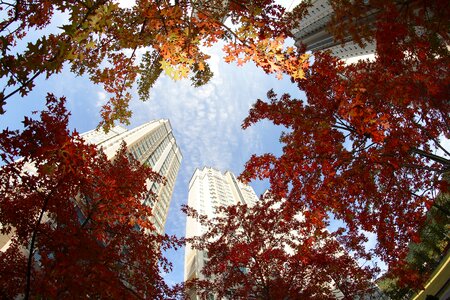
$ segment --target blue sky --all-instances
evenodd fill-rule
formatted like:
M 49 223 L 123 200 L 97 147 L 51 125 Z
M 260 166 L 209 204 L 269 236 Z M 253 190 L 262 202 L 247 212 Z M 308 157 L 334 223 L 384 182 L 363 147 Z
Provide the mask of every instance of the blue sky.
M 205 166 L 213 167 L 222 171 L 229 170 L 238 175 L 242 172 L 245 163 L 253 153 L 280 153 L 281 147 L 277 140 L 282 129 L 267 122 L 262 122 L 244 131 L 241 127 L 242 120 L 246 117 L 251 106 L 258 98 L 264 99 L 268 90 L 272 88 L 279 93 L 289 92 L 298 97 L 298 91 L 287 77 L 282 80 L 276 79 L 274 75 L 267 75 L 261 70 L 250 64 L 239 67 L 234 64 L 225 64 L 221 57 L 221 47 L 217 45 L 207 51 L 211 56 L 209 63 L 215 75 L 208 84 L 199 88 L 192 87 L 189 80 L 174 81 L 163 75 L 157 82 L 151 92 L 151 99 L 146 102 L 140 101 L 135 88 L 130 106 L 133 112 L 130 128 L 155 119 L 165 118 L 170 120 L 175 137 L 183 155 L 181 167 L 178 175 L 166 225 L 166 233 L 184 237 L 186 216 L 180 210 L 181 205 L 187 203 L 188 183 L 195 169 Z M 47 79 L 38 78 L 34 90 L 24 98 L 17 96 L 9 100 L 6 106 L 6 114 L 0 117 L 0 130 L 5 128 L 16 129 L 22 128 L 21 122 L 24 116 L 30 116 L 32 111 L 44 109 L 46 92 L 54 93 L 58 97 L 65 96 L 67 100 L 67 107 L 71 113 L 69 127 L 81 133 L 95 128 L 100 120 L 99 111 L 107 96 L 102 88 L 91 83 L 87 77 L 77 77 L 66 68 L 62 72 Z M 173 272 L 165 275 L 169 284 L 183 281 L 184 249 L 167 253 L 174 266 Z M 267 187 L 267 183 L 257 182 L 252 185 L 259 196 Z
M 179 236 L 184 236 L 185 215 L 180 212 L 180 205 L 187 203 L 188 183 L 195 169 L 205 166 L 213 167 L 222 171 L 229 170 L 238 175 L 242 172 L 245 163 L 253 153 L 261 153 L 266 152 L 279 153 L 281 149 L 278 139 L 281 129 L 265 121 L 244 131 L 241 128 L 242 120 L 247 116 L 249 108 L 259 98 L 264 99 L 267 91 L 271 88 L 278 92 L 295 91 L 294 86 L 287 78 L 280 81 L 273 76 L 268 76 L 251 64 L 240 67 L 223 63 L 218 55 L 219 50 L 217 46 L 211 53 L 211 67 L 215 74 L 214 78 L 205 86 L 198 88 L 191 87 L 189 80 L 174 82 L 167 78 L 160 78 L 152 93 L 151 103 L 133 101 L 132 106 L 134 112 L 133 123 L 139 124 L 150 118 L 168 118 L 172 125 L 177 142 L 183 154 L 183 160 L 173 195 L 165 232 Z M 169 282 L 180 282 L 183 278 L 183 271 L 184 255 L 183 251 L 171 252 L 167 254 L 174 263 L 174 272 L 166 277 Z M 260 182 L 252 185 L 259 196 L 267 188 L 267 184 Z
M 151 92 L 151 99 L 146 102 L 139 101 L 136 89 L 133 90 L 133 99 L 130 106 L 133 113 L 129 129 L 151 120 L 164 118 L 170 120 L 175 137 L 183 155 L 181 167 L 177 178 L 166 225 L 166 233 L 180 237 L 184 236 L 186 216 L 180 211 L 180 206 L 187 203 L 189 181 L 195 169 L 209 166 L 224 171 L 228 170 L 238 175 L 243 171 L 244 165 L 252 154 L 271 153 L 280 154 L 281 146 L 278 140 L 280 133 L 283 129 L 267 122 L 261 122 L 244 131 L 241 127 L 242 121 L 246 117 L 251 106 L 258 98 L 264 99 L 268 90 L 272 88 L 278 94 L 289 93 L 296 98 L 305 98 L 286 76 L 281 80 L 276 79 L 274 75 L 267 75 L 250 63 L 241 67 L 223 62 L 220 44 L 207 50 L 211 57 L 209 62 L 214 75 L 210 83 L 200 88 L 193 88 L 188 80 L 174 81 L 163 75 L 157 82 Z M 36 86 L 30 94 L 23 98 L 17 95 L 8 101 L 5 114 L 0 116 L 0 131 L 6 128 L 15 129 L 23 128 L 21 122 L 24 116 L 30 116 L 31 112 L 43 109 L 47 92 L 53 93 L 58 97 L 65 96 L 67 100 L 67 107 L 71 113 L 69 128 L 84 132 L 95 128 L 100 121 L 99 111 L 107 96 L 102 87 L 92 84 L 87 77 L 77 77 L 69 71 L 67 67 L 62 72 L 47 79 L 40 77 L 35 82 Z M 173 272 L 164 275 L 169 285 L 183 281 L 184 248 L 177 251 L 169 251 L 165 254 L 173 264 Z M 254 182 L 250 184 L 259 196 L 268 186 L 267 182 Z M 55 29 L 65 22 L 66 16 L 57 14 L 51 27 Z M 287 7 L 294 7 L 297 0 L 278 0 Z M 373 246 L 376 242 L 374 234 L 366 234 L 369 238 L 368 247 Z M 31 33 L 28 38 L 32 40 L 41 33 Z M 450 141 L 444 138 L 445 147 L 449 149 Z M 16 49 L 20 51 L 25 43 L 20 43 Z M 332 226 L 336 226 L 340 222 L 332 222 Z M 1 79 L 0 84 L 5 82 Z
M 221 45 L 217 45 L 207 50 L 211 57 L 209 61 L 214 76 L 208 84 L 199 88 L 192 87 L 189 80 L 174 81 L 164 75 L 159 78 L 151 92 L 150 100 L 146 102 L 140 101 L 135 88 L 133 92 L 133 99 L 129 105 L 133 113 L 129 129 L 151 120 L 164 118 L 170 120 L 175 137 L 183 155 L 181 167 L 177 178 L 166 225 L 166 233 L 180 237 L 184 236 L 186 216 L 180 211 L 180 206 L 187 203 L 189 181 L 195 169 L 209 166 L 224 171 L 228 170 L 238 175 L 243 171 L 244 165 L 252 154 L 271 153 L 280 154 L 281 146 L 277 139 L 283 129 L 265 121 L 257 124 L 244 131 L 241 127 L 242 121 L 247 115 L 252 104 L 259 98 L 264 100 L 268 90 L 273 89 L 277 94 L 288 93 L 297 98 L 305 98 L 286 76 L 281 80 L 276 79 L 274 75 L 267 75 L 251 63 L 239 67 L 234 64 L 225 64 L 222 59 Z M 21 122 L 24 116 L 30 116 L 31 112 L 43 109 L 47 92 L 53 93 L 58 97 L 65 96 L 67 100 L 67 107 L 71 113 L 69 127 L 82 133 L 95 128 L 100 121 L 99 111 L 107 96 L 102 87 L 92 84 L 87 77 L 77 77 L 66 67 L 62 73 L 53 76 L 46 80 L 42 76 L 36 80 L 36 86 L 30 94 L 23 98 L 16 96 L 7 102 L 5 115 L 0 116 L 0 130 L 5 128 L 16 129 L 22 128 Z M 173 263 L 173 272 L 164 275 L 169 285 L 183 281 L 184 248 L 177 251 L 170 251 L 165 254 Z M 267 182 L 254 182 L 250 184 L 259 196 L 268 186 Z M 63 23 L 66 17 L 59 15 L 54 18 L 53 28 Z M 293 6 L 295 1 L 289 0 L 281 3 Z M 30 34 L 29 38 L 32 39 L 39 34 Z M 375 242 L 372 235 L 371 243 Z
M 210 166 L 222 171 L 229 170 L 238 175 L 243 171 L 244 165 L 251 155 L 268 152 L 280 153 L 281 147 L 277 139 L 282 129 L 267 122 L 262 122 L 244 131 L 240 128 L 242 121 L 246 117 L 251 106 L 258 98 L 264 99 L 268 90 L 272 88 L 278 93 L 289 92 L 298 97 L 298 91 L 286 76 L 280 81 L 273 75 L 268 75 L 250 63 L 240 67 L 222 62 L 221 44 L 206 50 L 211 56 L 209 62 L 214 76 L 208 84 L 199 88 L 192 87 L 189 80 L 174 81 L 164 75 L 159 78 L 152 91 L 150 100 L 146 102 L 140 101 L 135 88 L 133 92 L 133 99 L 130 105 L 133 113 L 129 129 L 154 119 L 170 119 L 175 137 L 183 155 L 181 167 L 177 178 L 166 225 L 166 233 L 184 237 L 186 216 L 180 211 L 181 204 L 187 204 L 188 184 L 195 169 Z M 47 79 L 39 76 L 35 82 L 35 88 L 25 97 L 16 96 L 9 99 L 5 107 L 7 113 L 0 117 L 0 131 L 6 128 L 21 129 L 23 116 L 31 116 L 31 112 L 45 109 L 45 96 L 49 92 L 58 97 L 64 96 L 68 99 L 66 105 L 71 114 L 69 124 L 70 128 L 81 133 L 95 128 L 100 121 L 99 111 L 107 96 L 102 87 L 91 83 L 87 76 L 77 78 L 66 66 L 62 72 Z M 173 264 L 173 272 L 164 275 L 169 284 L 183 281 L 184 248 L 177 251 L 170 251 L 166 254 Z M 46 33 L 53 31 L 66 22 L 67 15 L 54 15 L 51 26 L 44 31 L 30 32 L 25 40 L 19 43 L 15 49 L 20 53 L 27 43 Z M 265 182 L 256 182 L 251 184 L 259 196 L 269 185 Z M 295 6 L 296 0 L 279 1 L 288 7 Z M 129 6 L 133 1 L 121 0 L 121 6 Z M 0 84 L 6 82 L 1 78 Z
M 196 168 L 207 166 L 213 167 L 222 171 L 229 170 L 238 175 L 242 172 L 245 163 L 253 153 L 262 153 L 267 152 L 280 153 L 281 147 L 277 140 L 282 129 L 267 122 L 263 122 L 244 131 L 241 127 L 242 120 L 246 117 L 251 106 L 258 98 L 264 99 L 267 91 L 271 88 L 279 92 L 295 91 L 295 87 L 288 78 L 280 81 L 273 76 L 265 75 L 263 71 L 250 64 L 241 67 L 223 62 L 220 56 L 220 47 L 214 47 L 210 52 L 211 57 L 210 64 L 215 75 L 209 84 L 199 88 L 193 88 L 188 80 L 184 80 L 175 82 L 165 77 L 159 79 L 152 92 L 150 102 L 133 101 L 131 105 L 134 113 L 132 120 L 132 124 L 139 124 L 153 118 L 168 118 L 171 123 L 175 137 L 183 155 L 183 159 L 172 199 L 166 226 L 166 233 L 184 237 L 186 216 L 180 212 L 181 205 L 187 203 L 188 189 L 188 183 Z M 170 250 L 167 254 L 175 266 L 172 273 L 165 276 L 169 283 L 181 282 L 183 278 L 184 249 L 175 252 Z M 258 196 L 267 188 L 267 184 L 262 182 L 252 184 Z

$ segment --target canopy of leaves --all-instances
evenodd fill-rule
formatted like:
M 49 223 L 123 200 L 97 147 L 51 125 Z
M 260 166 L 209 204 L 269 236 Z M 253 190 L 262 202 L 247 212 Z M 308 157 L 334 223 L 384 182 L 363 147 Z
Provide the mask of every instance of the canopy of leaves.
M 302 56 L 292 48 L 283 49 L 284 38 L 289 34 L 287 20 L 283 19 L 284 9 L 272 1 L 263 0 L 251 1 L 226 1 L 216 0 L 208 1 L 186 0 L 175 1 L 163 0 L 139 0 L 130 8 L 121 8 L 116 1 L 101 0 L 91 1 L 13 1 L 0 2 L 0 9 L 6 17 L 0 24 L 0 49 L 2 53 L 0 60 L 0 78 L 4 79 L 4 86 L 0 93 L 0 113 L 4 113 L 3 107 L 7 100 L 17 93 L 25 96 L 33 89 L 35 79 L 41 75 L 48 77 L 61 71 L 66 62 L 76 75 L 88 74 L 94 83 L 101 84 L 111 97 L 102 109 L 103 123 L 107 129 L 114 121 L 127 122 L 132 113 L 127 109 L 131 96 L 129 90 L 140 74 L 139 93 L 144 99 L 148 98 L 150 89 L 163 70 L 172 79 L 188 78 L 190 73 L 193 85 L 198 86 L 207 83 L 212 75 L 207 64 L 208 55 L 203 50 L 220 41 L 224 43 L 225 61 L 236 61 L 240 64 L 251 60 L 268 73 L 284 73 L 300 79 L 306 56 Z M 53 15 L 63 13 L 69 17 L 56 32 L 38 37 L 36 41 L 26 41 L 28 31 L 51 28 Z M 139 63 L 136 53 L 137 49 L 144 52 L 144 59 Z M 24 52 L 17 51 L 19 43 L 26 44 Z M 228 17 L 232 26 L 223 24 Z
M 409 269 L 418 270 L 419 276 L 427 280 L 445 256 L 449 248 L 450 235 L 450 198 L 448 192 L 440 194 L 436 197 L 436 201 L 427 214 L 427 219 L 420 231 L 420 240 L 410 243 L 409 250 L 406 260 L 405 271 Z M 402 299 L 412 295 L 419 290 L 414 286 L 399 286 L 399 278 L 387 273 L 378 282 L 379 285 L 390 298 L 395 299 Z
M 188 216 L 197 219 L 207 231 L 203 236 L 188 239 L 188 246 L 206 253 L 208 258 L 202 271 L 204 279 L 195 279 L 185 283 L 187 288 L 195 291 L 206 300 L 211 293 L 221 299 L 225 297 L 235 299 L 334 299 L 339 292 L 349 299 L 362 294 L 370 287 L 370 279 L 376 270 L 369 267 L 360 268 L 356 262 L 327 230 L 321 223 L 310 222 L 310 218 L 304 218 L 310 213 L 299 214 L 296 205 L 289 202 L 281 202 L 266 198 L 250 208 L 245 205 L 238 205 L 218 208 L 216 215 L 212 220 L 200 215 L 192 209 L 187 209 Z
M 57 99 L 52 95 L 47 95 L 48 110 L 41 112 L 39 119 L 24 118 L 25 129 L 21 132 L 5 130 L 0 133 L 0 154 L 4 165 L 0 170 L 0 213 L 1 233 L 12 236 L 11 244 L 5 252 L 0 252 L 0 293 L 4 299 L 26 298 L 67 299 L 78 299 L 90 297 L 109 299 L 130 299 L 147 297 L 153 299 L 166 299 L 173 296 L 172 291 L 163 281 L 159 268 L 167 270 L 171 267 L 161 254 L 159 249 L 179 245 L 174 239 L 156 234 L 153 226 L 149 220 L 152 214 L 151 208 L 143 205 L 140 200 L 147 194 L 146 180 L 161 182 L 160 176 L 126 155 L 125 146 L 117 153 L 113 161 L 108 161 L 104 154 L 91 145 L 86 145 L 76 132 L 70 134 L 67 128 L 69 115 L 64 107 L 64 99 Z M 151 194 L 150 198 L 157 198 Z
M 337 32 L 345 30 L 377 43 L 377 53 L 374 61 L 361 61 L 352 65 L 345 65 L 326 53 L 316 53 L 312 67 L 306 71 L 305 78 L 296 80 L 300 90 L 305 92 L 307 100 L 294 99 L 288 95 L 278 97 L 272 90 L 268 94 L 268 103 L 258 99 L 243 125 L 244 129 L 265 118 L 288 129 L 279 139 L 284 144 L 281 157 L 268 154 L 251 157 L 241 177 L 245 182 L 258 177 L 270 179 L 272 193 L 298 206 L 299 212 L 308 211 L 315 216 L 321 216 L 318 222 L 328 222 L 330 215 L 344 222 L 346 227 L 335 231 L 343 234 L 338 240 L 361 255 L 374 254 L 387 263 L 390 271 L 398 274 L 402 282 L 421 285 L 417 270 L 403 271 L 404 260 L 408 253 L 410 241 L 419 241 L 419 230 L 425 221 L 427 210 L 432 206 L 439 191 L 446 192 L 448 186 L 441 175 L 450 169 L 449 151 L 439 142 L 443 138 L 450 138 L 450 102 L 449 49 L 450 40 L 447 30 L 450 18 L 448 7 L 443 1 L 408 1 L 404 5 L 395 1 L 365 1 L 377 9 L 377 16 L 369 31 L 358 29 L 360 25 L 353 16 L 365 16 L 368 11 L 362 1 L 332 1 L 335 11 L 335 19 L 330 24 Z M 376 234 L 377 243 L 373 251 L 368 253 L 361 244 L 364 240 L 362 230 Z M 433 154 L 435 149 L 439 149 L 440 155 Z M 317 220 L 309 219 L 317 224 Z

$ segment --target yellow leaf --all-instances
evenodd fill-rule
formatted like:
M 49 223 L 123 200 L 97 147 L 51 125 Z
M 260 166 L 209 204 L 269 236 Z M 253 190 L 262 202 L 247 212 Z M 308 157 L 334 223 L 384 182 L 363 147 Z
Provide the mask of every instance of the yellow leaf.
M 181 78 L 187 78 L 187 77 L 189 73 L 189 68 L 184 65 L 181 65 L 179 68 L 179 74 Z
M 293 72 L 292 77 L 295 79 L 302 79 L 306 76 L 304 76 L 304 72 L 303 69 L 300 68 L 298 69 L 297 70 Z
M 172 65 L 165 60 L 161 60 L 161 69 L 164 70 L 166 75 L 167 75 L 171 78 L 176 80 L 178 78 L 174 78 L 176 77 L 175 71 Z
M 205 66 L 204 66 L 203 62 L 199 62 L 198 64 L 198 68 L 200 71 L 204 71 L 205 70 Z

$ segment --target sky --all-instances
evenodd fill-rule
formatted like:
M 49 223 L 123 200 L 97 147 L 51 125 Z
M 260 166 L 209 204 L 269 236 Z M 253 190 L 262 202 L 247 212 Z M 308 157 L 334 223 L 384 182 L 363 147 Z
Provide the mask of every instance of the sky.
M 183 159 L 173 196 L 166 225 L 166 233 L 183 237 L 186 217 L 180 211 L 180 206 L 187 203 L 188 183 L 196 168 L 207 166 L 224 171 L 228 170 L 238 175 L 243 171 L 244 165 L 253 153 L 259 154 L 267 152 L 279 153 L 281 148 L 278 139 L 281 129 L 265 122 L 252 127 L 244 131 L 240 128 L 243 120 L 247 115 L 249 108 L 258 98 L 265 99 L 265 95 L 270 88 L 281 93 L 295 89 L 288 79 L 280 81 L 273 76 L 266 76 L 263 71 L 250 64 L 240 67 L 223 63 L 217 53 L 217 49 L 213 49 L 211 64 L 214 76 L 210 83 L 197 89 L 191 87 L 189 81 L 174 82 L 165 78 L 158 81 L 153 92 L 153 103 L 132 102 L 133 111 L 139 112 L 132 119 L 139 123 L 149 116 L 166 118 L 170 120 L 175 137 L 183 155 Z M 174 264 L 174 274 L 168 278 L 177 282 L 182 281 L 184 254 L 179 251 L 175 253 L 169 253 Z M 251 184 L 259 196 L 268 186 L 264 183 Z
M 260 123 L 244 131 L 241 127 L 242 121 L 246 117 L 251 106 L 258 98 L 265 99 L 266 92 L 271 88 L 280 93 L 289 92 L 296 93 L 295 87 L 288 78 L 280 81 L 273 76 L 268 76 L 261 70 L 250 64 L 241 67 L 224 63 L 220 56 L 220 47 L 215 47 L 209 52 L 211 56 L 210 65 L 214 75 L 210 83 L 199 88 L 193 88 L 188 80 L 175 82 L 165 77 L 159 79 L 151 93 L 151 102 L 133 101 L 131 107 L 134 114 L 132 118 L 132 124 L 140 124 L 154 118 L 166 118 L 170 120 L 173 129 L 174 135 L 183 155 L 183 159 L 173 194 L 166 225 L 166 233 L 184 237 L 186 216 L 180 211 L 181 205 L 187 203 L 189 181 L 196 168 L 207 166 L 223 171 L 229 170 L 238 175 L 243 171 L 245 162 L 249 159 L 252 154 L 259 154 L 267 152 L 280 153 L 282 147 L 278 142 L 278 137 L 282 129 L 267 122 Z M 184 248 L 180 251 L 166 253 L 174 265 L 173 273 L 165 276 L 169 284 L 183 281 Z M 251 184 L 258 196 L 268 187 L 267 183 L 260 182 Z
M 182 163 L 177 178 L 166 224 L 166 233 L 180 237 L 184 236 L 186 216 L 180 211 L 181 205 L 187 203 L 189 181 L 196 168 L 207 166 L 223 171 L 230 170 L 237 176 L 243 171 L 245 163 L 251 155 L 269 152 L 279 154 L 282 149 L 278 139 L 282 129 L 267 122 L 261 122 L 244 131 L 241 125 L 253 103 L 259 98 L 264 100 L 267 92 L 271 88 L 278 93 L 288 92 L 299 97 L 299 92 L 286 76 L 280 81 L 273 75 L 267 75 L 251 63 L 239 67 L 235 65 L 223 62 L 220 44 L 206 50 L 211 57 L 209 64 L 215 75 L 209 83 L 199 88 L 192 87 L 189 80 L 174 81 L 164 75 L 160 77 L 151 91 L 150 101 L 140 102 L 136 89 L 132 89 L 133 97 L 130 106 L 133 113 L 128 129 L 155 119 L 170 119 L 174 135 L 183 155 Z M 94 85 L 87 77 L 77 77 L 66 67 L 63 72 L 46 79 L 38 76 L 35 87 L 29 95 L 23 98 L 19 96 L 10 99 L 5 107 L 7 114 L 0 116 L 0 129 L 22 129 L 23 116 L 31 116 L 31 112 L 44 109 L 47 91 L 58 97 L 65 96 L 67 100 L 66 106 L 71 113 L 69 128 L 82 133 L 95 128 L 100 122 L 100 108 L 107 99 L 107 95 L 101 86 Z M 164 275 L 167 282 L 173 284 L 183 281 L 184 248 L 177 251 L 168 251 L 167 256 L 173 264 L 173 272 Z M 269 186 L 266 182 L 256 182 L 251 184 L 258 196 Z
M 176 181 L 165 228 L 167 234 L 183 237 L 185 233 L 186 216 L 180 210 L 181 206 L 187 203 L 189 181 L 196 168 L 213 167 L 223 172 L 229 170 L 237 176 L 243 171 L 245 163 L 252 154 L 272 153 L 278 156 L 281 152 L 281 146 L 278 139 L 283 129 L 266 121 L 260 122 L 245 130 L 240 129 L 242 122 L 257 99 L 264 99 L 268 90 L 273 89 L 277 94 L 290 93 L 294 98 L 306 99 L 298 89 L 286 76 L 280 81 L 273 75 L 267 75 L 251 63 L 241 66 L 224 63 L 220 44 L 206 50 L 211 57 L 209 63 L 214 75 L 209 83 L 199 88 L 192 87 L 189 80 L 174 81 L 162 74 L 151 91 L 150 100 L 143 102 L 139 100 L 136 88 L 132 90 L 133 98 L 129 106 L 133 113 L 128 128 L 132 128 L 154 119 L 169 119 L 178 145 L 183 155 L 181 166 Z M 66 106 L 71 113 L 69 128 L 81 133 L 94 129 L 100 122 L 100 110 L 108 96 L 101 86 L 95 85 L 86 77 L 78 77 L 71 73 L 67 65 L 63 72 L 46 79 L 40 76 L 35 82 L 36 86 L 30 94 L 23 98 L 17 95 L 8 101 L 5 114 L 0 116 L 0 130 L 7 128 L 20 130 L 24 116 L 31 116 L 31 112 L 44 109 L 46 92 L 54 93 L 57 97 L 65 96 L 67 100 Z M 172 272 L 163 275 L 169 285 L 183 282 L 184 247 L 176 251 L 170 250 L 165 253 L 174 266 Z M 258 196 L 268 188 L 268 182 L 252 182 L 251 184 Z M 279 0 L 278 2 L 288 8 L 294 7 L 300 0 Z M 53 29 L 64 23 L 66 16 L 54 16 Z M 374 245 L 376 236 L 367 234 L 369 238 L 369 247 Z M 446 148 L 450 148 L 450 140 L 444 140 Z M 30 33 L 30 40 L 41 33 Z M 122 0 L 124 6 L 129 5 L 129 0 Z M 21 50 L 24 46 L 19 44 L 17 50 Z M 5 81 L 0 79 L 0 86 Z
M 132 91 L 133 96 L 130 106 L 133 113 L 128 128 L 132 128 L 155 119 L 169 119 L 178 145 L 181 150 L 183 157 L 174 190 L 166 224 L 166 234 L 184 237 L 186 217 L 180 210 L 181 206 L 187 203 L 189 181 L 196 168 L 213 167 L 223 172 L 229 170 L 237 176 L 243 171 L 245 163 L 252 154 L 272 153 L 278 156 L 281 152 L 281 146 L 278 139 L 283 129 L 266 121 L 260 122 L 245 130 L 240 129 L 242 122 L 257 99 L 265 100 L 267 91 L 272 89 L 278 94 L 289 93 L 296 98 L 304 99 L 304 94 L 286 77 L 279 81 L 274 75 L 267 75 L 251 63 L 241 66 L 224 63 L 220 44 L 206 50 L 211 57 L 209 63 L 214 76 L 208 84 L 198 88 L 192 87 L 189 80 L 174 81 L 164 75 L 160 77 L 151 91 L 150 100 L 143 102 L 139 100 L 136 88 Z M 24 116 L 30 116 L 32 111 L 44 110 L 46 92 L 51 92 L 58 97 L 65 96 L 67 100 L 66 106 L 71 113 L 69 127 L 81 133 L 94 129 L 100 122 L 100 108 L 106 101 L 108 96 L 101 86 L 95 85 L 86 77 L 77 77 L 66 67 L 63 72 L 47 79 L 40 77 L 36 80 L 36 86 L 30 94 L 23 98 L 16 96 L 7 102 L 5 115 L 0 116 L 0 131 L 6 128 L 15 129 L 23 128 L 21 122 Z M 165 253 L 173 265 L 173 271 L 164 275 L 168 285 L 183 282 L 184 248 L 177 251 L 169 251 Z M 252 182 L 251 185 L 259 197 L 268 187 L 268 182 Z M 64 23 L 65 16 L 55 16 L 53 28 Z M 278 1 L 287 7 L 293 7 L 298 0 Z M 30 33 L 31 39 L 41 33 Z

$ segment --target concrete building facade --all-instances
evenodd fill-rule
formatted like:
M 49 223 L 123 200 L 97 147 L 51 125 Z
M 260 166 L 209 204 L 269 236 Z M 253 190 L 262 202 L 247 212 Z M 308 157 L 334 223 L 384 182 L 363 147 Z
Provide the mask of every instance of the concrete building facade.
M 366 43 L 363 48 L 352 41 L 350 35 L 345 39 L 345 43 L 342 45 L 337 41 L 333 37 L 327 30 L 327 26 L 330 21 L 333 14 L 333 9 L 327 0 L 314 0 L 310 2 L 312 4 L 308 9 L 308 13 L 301 21 L 298 28 L 294 29 L 292 32 L 294 36 L 296 46 L 305 45 L 307 51 L 330 50 L 334 56 L 344 60 L 350 59 L 356 57 L 362 57 L 374 54 L 376 50 L 376 46 L 375 43 Z M 374 14 L 368 14 L 364 20 L 360 22 L 374 22 Z
M 232 205 L 238 203 L 252 206 L 259 200 L 253 189 L 253 188 L 237 180 L 234 174 L 228 171 L 223 173 L 213 168 L 205 167 L 202 169 L 196 169 L 191 179 L 189 184 L 188 205 L 196 210 L 201 214 L 207 215 L 210 219 L 216 215 L 215 207 Z M 194 278 L 203 278 L 201 271 L 207 259 L 207 253 L 193 249 L 187 243 L 185 252 L 184 277 L 185 281 Z M 193 218 L 188 217 L 186 224 L 186 238 L 200 235 L 207 230 Z M 197 296 L 192 294 L 190 299 L 197 299 Z
M 120 126 L 113 127 L 107 134 L 102 130 L 92 130 L 80 135 L 88 143 L 94 144 L 103 150 L 109 159 L 113 158 L 123 141 L 127 144 L 128 153 L 141 163 L 150 166 L 153 170 L 166 178 L 166 184 L 160 184 L 153 182 L 148 182 L 148 189 L 153 191 L 157 196 L 157 201 L 150 201 L 150 199 L 143 199 L 144 203 L 152 207 L 153 211 L 152 221 L 159 233 L 164 233 L 164 228 L 172 195 L 176 178 L 181 164 L 182 155 L 173 135 L 171 126 L 169 120 L 154 120 L 129 130 Z

